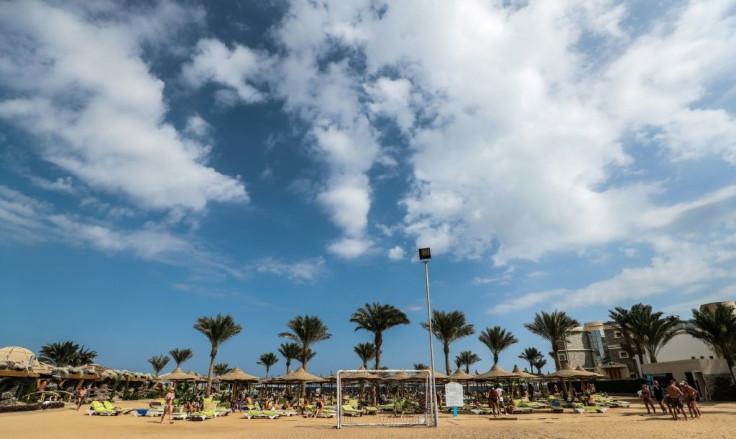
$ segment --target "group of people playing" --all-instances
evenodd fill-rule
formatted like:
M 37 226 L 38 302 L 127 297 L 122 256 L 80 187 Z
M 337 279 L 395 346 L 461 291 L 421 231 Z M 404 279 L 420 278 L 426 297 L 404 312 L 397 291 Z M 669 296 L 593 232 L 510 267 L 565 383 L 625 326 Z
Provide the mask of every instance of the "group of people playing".
M 686 405 L 692 419 L 699 419 L 701 416 L 701 412 L 697 402 L 698 395 L 698 391 L 685 381 L 678 384 L 675 380 L 671 380 L 669 386 L 664 390 L 655 379 L 651 391 L 646 384 L 642 384 L 641 397 L 649 414 L 656 414 L 656 409 L 652 401 L 652 396 L 656 399 L 661 409 L 662 413 L 669 413 L 673 420 L 678 420 L 681 413 L 685 420 L 689 420 L 684 408 Z

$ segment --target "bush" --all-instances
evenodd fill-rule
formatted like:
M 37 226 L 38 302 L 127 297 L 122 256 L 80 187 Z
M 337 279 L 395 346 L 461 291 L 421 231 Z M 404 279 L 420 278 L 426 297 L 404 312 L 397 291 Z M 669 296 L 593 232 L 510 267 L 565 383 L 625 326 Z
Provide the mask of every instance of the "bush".
M 37 403 L 33 404 L 18 405 L 6 406 L 0 406 L 0 413 L 6 413 L 21 412 L 38 410 L 40 408 L 40 404 Z
M 597 392 L 605 392 L 611 394 L 635 394 L 645 382 L 643 379 L 624 379 L 620 380 L 600 380 L 595 382 L 595 388 Z
M 736 401 L 736 385 L 732 384 L 732 380 L 728 377 L 720 376 L 714 379 L 713 386 L 713 390 L 712 399 L 716 401 Z

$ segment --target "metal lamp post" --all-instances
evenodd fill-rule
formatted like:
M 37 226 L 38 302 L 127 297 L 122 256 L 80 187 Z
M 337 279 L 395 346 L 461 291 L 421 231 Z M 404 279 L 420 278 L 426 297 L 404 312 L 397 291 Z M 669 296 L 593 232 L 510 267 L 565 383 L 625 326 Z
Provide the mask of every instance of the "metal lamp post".
M 422 248 L 418 250 L 420 261 L 424 264 L 425 272 L 425 279 L 428 319 L 429 340 L 430 356 L 430 376 L 431 396 L 433 421 L 434 427 L 438 427 L 438 412 L 436 392 L 435 373 L 435 367 L 433 347 L 433 337 L 432 320 L 430 296 L 428 268 L 428 264 L 431 259 L 431 253 L 430 248 Z

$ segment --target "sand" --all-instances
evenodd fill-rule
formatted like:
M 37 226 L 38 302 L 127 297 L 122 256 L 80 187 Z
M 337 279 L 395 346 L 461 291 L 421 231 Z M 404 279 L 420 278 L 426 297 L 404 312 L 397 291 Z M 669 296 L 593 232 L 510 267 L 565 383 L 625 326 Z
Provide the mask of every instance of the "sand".
M 516 420 L 491 421 L 487 415 L 459 415 L 456 419 L 447 414 L 440 414 L 440 427 L 436 429 L 423 427 L 346 427 L 337 431 L 335 419 L 305 419 L 301 417 L 287 417 L 274 420 L 262 419 L 245 419 L 238 413 L 201 422 L 177 421 L 172 424 L 159 424 L 159 418 L 137 417 L 130 414 L 114 417 L 86 416 L 84 406 L 80 412 L 69 406 L 61 409 L 33 412 L 0 414 L 0 437 L 7 438 L 29 437 L 34 439 L 51 438 L 93 439 L 142 437 L 147 438 L 242 438 L 263 439 L 278 438 L 309 439 L 356 438 L 365 439 L 402 438 L 412 439 L 431 438 L 465 439 L 478 438 L 590 438 L 598 439 L 619 438 L 732 438 L 736 437 L 736 403 L 702 403 L 703 419 L 675 422 L 665 415 L 648 416 L 640 400 L 631 399 L 632 408 L 613 408 L 602 414 L 554 414 L 547 412 L 515 416 Z M 147 408 L 147 401 L 122 401 L 118 406 Z

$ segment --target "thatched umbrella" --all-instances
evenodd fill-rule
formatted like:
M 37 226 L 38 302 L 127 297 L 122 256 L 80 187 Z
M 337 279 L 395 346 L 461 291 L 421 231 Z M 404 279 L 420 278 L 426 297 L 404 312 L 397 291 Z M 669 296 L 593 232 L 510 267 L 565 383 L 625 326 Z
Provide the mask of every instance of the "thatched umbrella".
M 258 382 L 258 377 L 248 374 L 243 371 L 240 368 L 236 367 L 229 372 L 222 375 L 218 377 L 221 382 Z
M 395 381 L 403 381 L 410 380 L 414 378 L 413 376 L 408 374 L 403 370 L 399 371 L 399 372 L 385 378 L 386 380 Z
M 378 380 L 383 379 L 379 376 L 371 373 L 366 370 L 365 367 L 361 367 L 357 372 L 351 372 L 346 374 L 344 380 Z
M 322 382 L 323 379 L 314 375 L 310 374 L 304 370 L 304 366 L 300 366 L 299 368 L 294 371 L 292 371 L 283 376 L 273 379 L 274 381 L 287 384 L 292 383 L 300 383 L 304 384 L 301 387 L 302 391 L 305 389 L 306 383 Z
M 537 380 L 535 379 L 540 379 L 540 377 L 534 374 L 529 373 L 522 370 L 517 366 L 519 365 L 515 365 L 513 371 L 512 369 L 512 373 L 518 374 L 520 378 L 528 379 L 532 379 Z
M 455 372 L 454 372 L 450 375 L 450 379 L 454 381 L 464 381 L 473 380 L 476 378 L 475 377 L 467 373 L 460 368 L 458 367 Z
M 584 370 L 580 371 L 575 369 L 568 363 L 564 363 L 561 369 L 557 370 L 557 371 L 547 375 L 547 377 L 552 378 L 557 378 L 561 379 L 563 384 L 563 388 L 565 388 L 564 384 L 564 380 L 567 379 L 570 387 L 572 386 L 571 381 L 572 379 L 583 378 L 590 376 L 590 372 Z M 570 390 L 565 390 L 566 392 Z
M 236 367 L 229 372 L 219 376 L 217 378 L 220 382 L 229 383 L 233 383 L 233 395 L 237 395 L 238 388 L 240 383 L 254 383 L 259 381 L 258 377 L 248 374 L 243 371 L 240 368 Z
M 196 381 L 197 378 L 196 375 L 190 375 L 189 373 L 185 373 L 181 368 L 182 367 L 177 366 L 173 371 L 167 374 L 161 375 L 159 376 L 159 380 L 175 381 L 190 381 L 188 380 Z
M 478 378 L 482 380 L 498 381 L 500 379 L 517 378 L 521 376 L 515 373 L 507 371 L 501 368 L 498 364 L 494 364 L 492 368 L 488 372 L 481 374 Z

